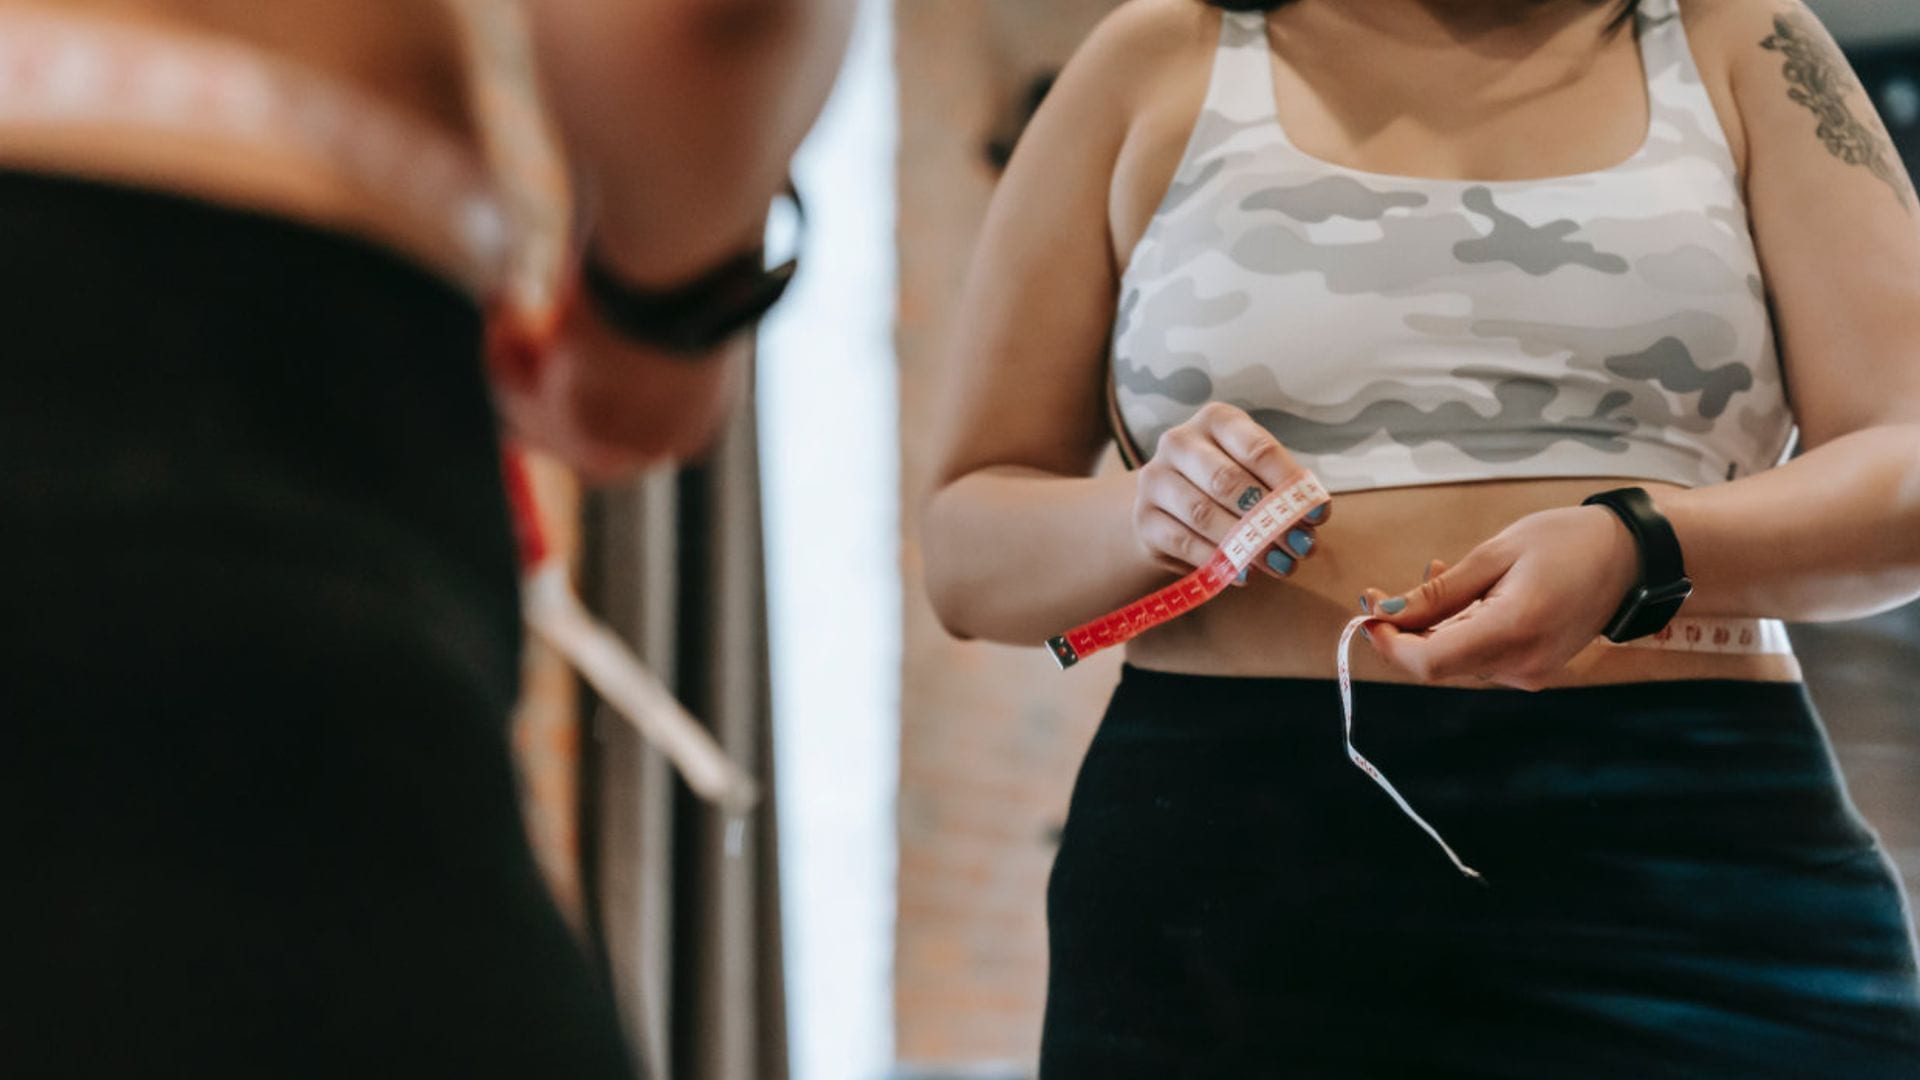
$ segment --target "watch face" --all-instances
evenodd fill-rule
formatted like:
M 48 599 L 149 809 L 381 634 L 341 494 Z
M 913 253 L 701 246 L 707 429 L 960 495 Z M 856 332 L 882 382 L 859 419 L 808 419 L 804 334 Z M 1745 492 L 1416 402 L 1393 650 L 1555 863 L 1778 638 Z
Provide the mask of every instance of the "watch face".
M 1620 643 L 1656 633 L 1674 618 L 1692 591 L 1692 582 L 1685 577 L 1676 581 L 1652 587 L 1638 586 L 1631 591 L 1613 621 L 1604 632 L 1609 639 Z
M 1689 578 L 1682 577 L 1672 582 L 1641 589 L 1640 607 L 1671 605 L 1674 609 L 1689 598 L 1693 589 L 1693 584 Z

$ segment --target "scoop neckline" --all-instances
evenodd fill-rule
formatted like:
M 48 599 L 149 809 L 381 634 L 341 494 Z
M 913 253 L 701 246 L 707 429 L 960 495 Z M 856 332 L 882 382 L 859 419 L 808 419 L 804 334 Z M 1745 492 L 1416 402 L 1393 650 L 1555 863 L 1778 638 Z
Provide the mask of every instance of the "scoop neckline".
M 1331 161 L 1300 147 L 1290 136 L 1280 118 L 1279 101 L 1280 95 L 1273 71 L 1276 55 L 1271 45 L 1270 26 L 1267 12 L 1237 13 L 1254 16 L 1262 32 L 1261 54 L 1266 63 L 1265 85 L 1268 102 L 1268 124 L 1282 146 L 1311 165 L 1357 178 L 1402 185 L 1431 185 L 1459 189 L 1483 188 L 1506 189 L 1578 182 L 1597 179 L 1632 169 L 1650 154 L 1660 110 L 1652 79 L 1653 66 L 1649 54 L 1649 36 L 1635 28 L 1636 48 L 1641 74 L 1640 81 L 1646 102 L 1647 119 L 1638 144 L 1629 156 L 1615 164 L 1592 170 L 1530 178 L 1508 179 L 1470 179 L 1425 177 L 1367 170 Z

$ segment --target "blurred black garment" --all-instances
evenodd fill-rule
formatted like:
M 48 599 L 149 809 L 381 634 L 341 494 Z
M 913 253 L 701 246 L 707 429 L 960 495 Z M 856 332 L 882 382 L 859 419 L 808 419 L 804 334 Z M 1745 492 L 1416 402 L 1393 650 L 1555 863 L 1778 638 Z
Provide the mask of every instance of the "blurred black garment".
M 1182 676 L 1128 668 L 1080 772 L 1049 892 L 1051 970 L 1041 1072 L 1042 1080 L 1315 1077 L 1742 1077 L 1920 1077 L 1920 988 L 1911 921 L 1890 865 L 1848 800 L 1810 702 L 1798 684 L 1686 682 L 1553 690 L 1538 694 L 1366 684 L 1356 687 L 1356 744 L 1487 881 L 1471 882 L 1343 753 L 1337 688 L 1330 681 Z
M 481 318 L 472 298 L 383 248 L 285 221 L 128 188 L 12 173 L 0 186 L 0 762 L 0 1074 L 9 1077 L 630 1077 L 612 1001 L 542 885 L 518 815 L 506 728 L 520 673 L 517 578 L 480 355 Z

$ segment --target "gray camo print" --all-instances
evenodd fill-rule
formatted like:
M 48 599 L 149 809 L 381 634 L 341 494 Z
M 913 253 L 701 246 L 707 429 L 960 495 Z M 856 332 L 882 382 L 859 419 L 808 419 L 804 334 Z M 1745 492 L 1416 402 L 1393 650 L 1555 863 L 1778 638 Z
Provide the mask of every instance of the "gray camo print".
M 1337 491 L 1504 476 L 1634 476 L 1700 486 L 1776 465 L 1793 436 L 1761 278 L 1731 156 L 1694 65 L 1674 0 L 1647 0 L 1639 26 L 1654 109 L 1646 142 L 1617 168 L 1542 181 L 1473 183 L 1388 177 L 1331 166 L 1291 147 L 1275 118 L 1265 23 L 1259 13 L 1226 13 L 1208 100 L 1167 198 L 1128 263 L 1113 338 L 1114 389 L 1129 436 L 1145 451 L 1209 400 L 1243 407 Z

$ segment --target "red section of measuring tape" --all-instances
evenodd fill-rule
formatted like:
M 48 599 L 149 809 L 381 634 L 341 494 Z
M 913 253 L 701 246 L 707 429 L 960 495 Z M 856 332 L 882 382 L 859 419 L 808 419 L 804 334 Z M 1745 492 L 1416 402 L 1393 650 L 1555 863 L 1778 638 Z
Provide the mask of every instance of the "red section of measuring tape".
M 1123 643 L 1148 629 L 1177 617 L 1218 596 L 1237 575 L 1238 571 L 1224 552 L 1217 552 L 1207 565 L 1160 591 L 1049 641 L 1047 646 L 1064 669 L 1093 653 Z
M 518 450 L 507 450 L 503 457 L 504 480 L 523 572 L 529 571 L 543 563 L 548 556 L 548 548 L 540 519 L 529 470 L 523 455 Z
M 1320 482 L 1309 473 L 1255 505 L 1204 566 L 1165 588 L 1046 642 L 1048 650 L 1064 670 L 1096 652 L 1123 643 L 1153 627 L 1172 620 L 1218 596 L 1266 548 L 1330 498 Z

